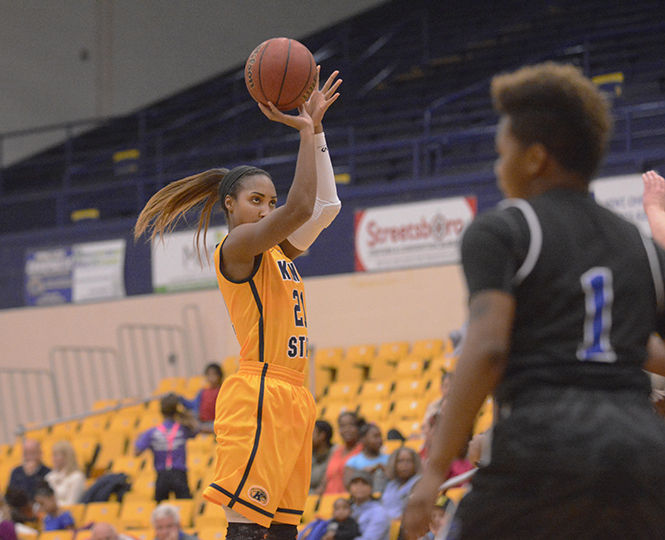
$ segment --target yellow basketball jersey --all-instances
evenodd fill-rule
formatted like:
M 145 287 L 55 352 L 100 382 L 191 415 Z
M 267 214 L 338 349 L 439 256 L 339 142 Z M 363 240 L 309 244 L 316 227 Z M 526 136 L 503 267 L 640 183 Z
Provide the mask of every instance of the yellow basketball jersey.
M 279 365 L 302 372 L 306 366 L 308 341 L 304 286 L 293 262 L 284 254 L 279 246 L 274 247 L 257 257 L 254 269 L 249 278 L 241 281 L 233 281 L 224 276 L 221 270 L 221 252 L 223 242 L 217 246 L 215 253 L 215 265 L 218 283 L 226 304 L 240 347 L 241 360 L 250 360 Z

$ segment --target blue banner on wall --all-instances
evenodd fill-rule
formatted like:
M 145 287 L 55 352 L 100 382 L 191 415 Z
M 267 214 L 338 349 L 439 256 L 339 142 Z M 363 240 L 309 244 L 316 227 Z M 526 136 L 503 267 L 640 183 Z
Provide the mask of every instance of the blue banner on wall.
M 73 267 L 74 261 L 72 246 L 29 250 L 26 253 L 25 268 L 25 305 L 32 306 L 53 305 L 72 302 Z
M 126 243 L 124 239 L 113 239 L 104 241 L 81 243 L 68 246 L 34 249 L 27 250 L 25 260 L 25 304 L 29 306 L 42 306 L 114 299 L 124 297 L 126 293 L 124 283 L 124 264 Z

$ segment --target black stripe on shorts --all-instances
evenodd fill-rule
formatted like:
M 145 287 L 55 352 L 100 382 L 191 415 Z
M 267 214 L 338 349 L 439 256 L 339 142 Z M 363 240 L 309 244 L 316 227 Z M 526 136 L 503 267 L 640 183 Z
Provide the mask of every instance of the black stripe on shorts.
M 229 508 L 231 508 L 236 501 L 240 501 L 239 496 L 247 480 L 249 473 L 257 452 L 262 426 L 262 413 L 266 374 L 268 369 L 268 364 L 264 364 L 261 375 L 257 412 L 257 426 L 252 450 L 242 478 L 235 492 L 231 497 Z

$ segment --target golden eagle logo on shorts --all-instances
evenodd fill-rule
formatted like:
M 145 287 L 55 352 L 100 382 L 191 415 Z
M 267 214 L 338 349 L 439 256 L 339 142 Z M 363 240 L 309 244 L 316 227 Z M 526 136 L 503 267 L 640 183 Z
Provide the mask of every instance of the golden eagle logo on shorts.
M 268 504 L 269 498 L 267 491 L 263 488 L 259 486 L 253 486 L 248 489 L 248 494 L 249 498 L 258 503 L 264 506 Z

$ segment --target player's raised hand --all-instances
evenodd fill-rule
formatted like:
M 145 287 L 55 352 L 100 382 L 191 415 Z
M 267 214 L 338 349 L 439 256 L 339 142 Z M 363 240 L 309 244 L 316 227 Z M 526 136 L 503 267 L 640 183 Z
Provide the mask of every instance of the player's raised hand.
M 653 208 L 657 208 L 661 210 L 665 210 L 665 179 L 653 170 L 643 173 L 642 177 L 644 186 L 643 201 L 643 206 L 646 212 Z
M 298 130 L 299 131 L 307 130 L 313 132 L 313 128 L 314 124 L 310 115 L 307 111 L 304 105 L 298 106 L 299 115 L 293 115 L 287 114 L 279 110 L 272 102 L 268 102 L 268 106 L 258 103 L 258 105 L 263 114 L 270 120 L 281 123 Z
M 304 106 L 311 117 L 315 128 L 318 126 L 320 128 L 324 114 L 333 103 L 338 99 L 340 94 L 337 91 L 343 80 L 337 78 L 340 72 L 337 70 L 333 71 L 321 88 L 319 88 L 320 66 L 317 66 L 317 75 L 315 88 L 310 97 Z

